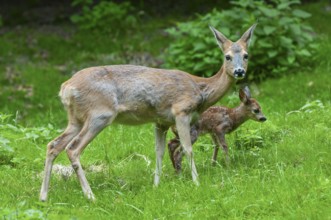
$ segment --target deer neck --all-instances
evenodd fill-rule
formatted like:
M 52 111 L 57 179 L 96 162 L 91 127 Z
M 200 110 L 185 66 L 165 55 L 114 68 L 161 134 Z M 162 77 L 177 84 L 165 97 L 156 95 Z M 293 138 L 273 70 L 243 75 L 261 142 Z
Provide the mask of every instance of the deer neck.
M 233 109 L 232 108 L 232 113 L 230 117 L 232 118 L 233 122 L 234 129 L 235 129 L 248 120 L 249 118 L 246 113 L 243 104 L 240 104 L 239 106 Z
M 204 110 L 216 103 L 218 100 L 222 98 L 233 84 L 234 83 L 234 79 L 227 74 L 226 75 L 225 68 L 222 66 L 220 70 L 213 76 L 209 78 L 197 78 L 196 80 L 200 87 L 204 101 L 202 105 L 202 110 Z

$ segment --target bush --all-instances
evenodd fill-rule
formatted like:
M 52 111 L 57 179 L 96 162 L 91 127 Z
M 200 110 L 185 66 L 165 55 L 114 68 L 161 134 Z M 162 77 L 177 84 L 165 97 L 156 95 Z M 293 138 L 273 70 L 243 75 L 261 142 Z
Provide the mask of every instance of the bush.
M 104 0 L 100 1 L 98 4 L 94 5 L 92 0 L 74 0 L 72 4 L 74 6 L 82 6 L 81 13 L 77 14 L 71 16 L 71 21 L 79 26 L 80 29 L 87 30 L 99 30 L 103 32 L 113 33 L 117 33 L 123 29 L 127 29 L 132 27 L 136 25 L 137 21 L 136 17 L 132 15 L 133 13 L 133 8 L 129 2 L 125 2 L 120 4 L 115 3 Z
M 213 35 L 208 28 L 208 24 L 214 26 L 230 39 L 236 41 L 250 26 L 258 21 L 258 25 L 254 32 L 250 50 L 250 57 L 252 58 L 249 63 L 250 73 L 248 77 L 256 79 L 272 76 L 277 76 L 281 74 L 298 68 L 305 63 L 305 68 L 311 60 L 316 47 L 313 43 L 312 28 L 304 23 L 304 20 L 310 16 L 310 14 L 299 9 L 293 9 L 293 4 L 299 4 L 301 1 L 278 0 L 266 1 L 243 0 L 241 1 L 232 1 L 233 8 L 227 10 L 219 11 L 215 9 L 211 12 L 204 15 L 200 15 L 193 21 L 178 23 L 176 27 L 170 28 L 166 30 L 175 40 L 168 48 L 165 55 L 165 66 L 168 68 L 178 68 L 199 75 L 209 76 L 216 72 L 220 67 L 221 52 L 218 48 Z

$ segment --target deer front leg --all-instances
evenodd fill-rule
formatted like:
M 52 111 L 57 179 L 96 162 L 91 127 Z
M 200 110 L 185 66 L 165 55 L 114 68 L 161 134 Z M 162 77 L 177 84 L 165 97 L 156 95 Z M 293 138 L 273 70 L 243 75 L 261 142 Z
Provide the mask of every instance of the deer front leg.
M 178 134 L 176 134 L 176 137 L 170 141 L 168 145 L 169 151 L 170 156 L 174 167 L 177 173 L 179 173 L 181 172 L 182 162 L 183 151 L 181 146 L 180 144 L 180 140 L 178 136 Z M 194 124 L 190 129 L 190 135 L 192 148 L 199 135 L 199 133 L 197 128 Z
M 190 123 L 191 119 L 189 115 L 183 115 L 185 114 L 176 116 L 176 125 L 181 144 L 186 155 L 191 169 L 192 178 L 193 182 L 197 185 L 199 185 L 198 176 L 193 156 L 192 143 L 191 144 L 190 129 Z
M 212 136 L 212 138 L 214 145 L 214 149 L 212 159 L 212 165 L 215 166 L 216 164 L 217 157 L 220 143 L 219 142 L 219 141 L 216 135 L 214 134 L 210 135 Z
M 166 135 L 167 133 L 168 127 L 157 124 L 155 126 L 155 142 L 156 160 L 156 167 L 154 179 L 154 185 L 157 186 L 159 185 L 161 173 L 162 173 L 162 160 L 164 155 L 166 139 Z

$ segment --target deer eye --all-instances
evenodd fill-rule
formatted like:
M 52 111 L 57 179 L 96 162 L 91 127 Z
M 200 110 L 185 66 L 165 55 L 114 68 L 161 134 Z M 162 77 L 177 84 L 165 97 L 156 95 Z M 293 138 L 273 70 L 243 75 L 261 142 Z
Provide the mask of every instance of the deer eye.
M 247 55 L 249 54 L 244 54 L 243 58 L 246 60 L 247 60 L 249 56 Z
M 229 61 L 231 60 L 231 56 L 230 55 L 226 55 L 225 58 L 228 62 Z
M 252 111 L 256 114 L 257 114 L 261 111 L 259 109 L 255 109 Z

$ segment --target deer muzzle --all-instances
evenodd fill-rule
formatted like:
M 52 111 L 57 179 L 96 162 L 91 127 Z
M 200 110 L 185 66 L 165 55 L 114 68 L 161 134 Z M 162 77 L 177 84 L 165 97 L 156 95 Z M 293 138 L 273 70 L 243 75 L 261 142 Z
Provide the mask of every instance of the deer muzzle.
M 234 70 L 234 77 L 237 79 L 243 79 L 245 76 L 245 70 L 242 68 L 238 68 Z
M 264 122 L 268 119 L 266 117 L 262 117 L 260 118 L 259 119 L 260 122 Z

